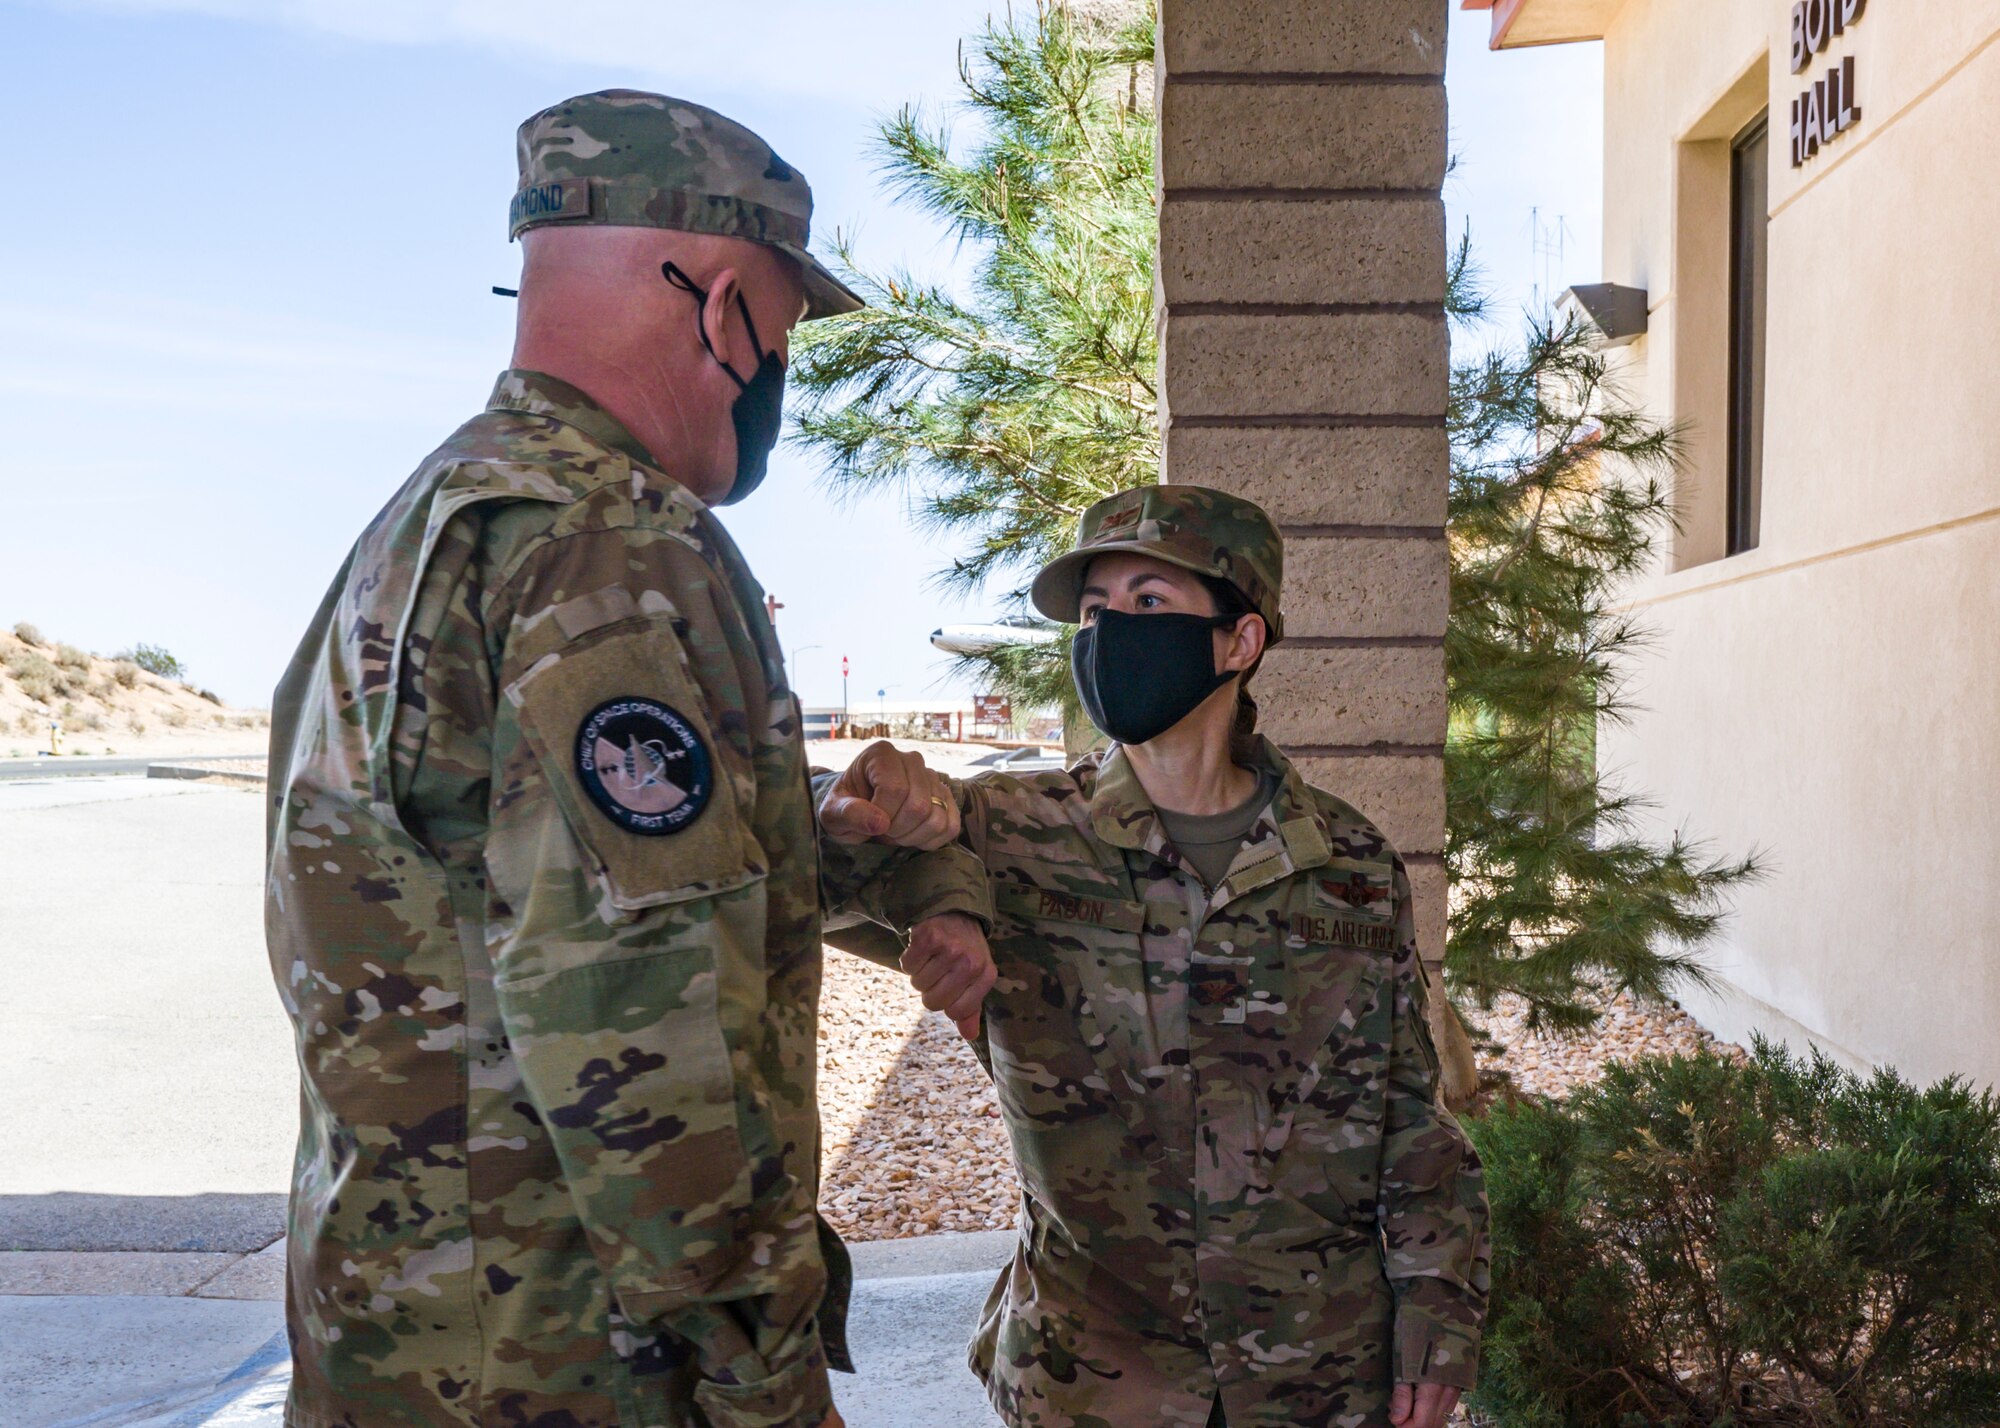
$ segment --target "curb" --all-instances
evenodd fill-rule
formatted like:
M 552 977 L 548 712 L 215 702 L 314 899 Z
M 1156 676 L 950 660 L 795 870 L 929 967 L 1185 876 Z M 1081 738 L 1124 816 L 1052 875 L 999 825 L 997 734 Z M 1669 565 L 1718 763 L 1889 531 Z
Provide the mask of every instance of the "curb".
M 998 1230 L 940 1233 L 901 1239 L 853 1242 L 848 1247 L 856 1281 L 928 1277 L 966 1273 L 996 1274 L 1011 1259 L 1018 1236 L 1016 1230 Z
M 190 761 L 177 762 L 158 762 L 147 765 L 146 776 L 150 779 L 206 780 L 262 785 L 268 782 L 268 770 L 251 771 L 238 768 L 218 768 L 210 766 L 211 761 Z M 240 763 L 240 760 L 217 760 L 212 762 Z
M 281 1330 L 227 1372 L 60 1421 L 52 1428 L 277 1428 L 283 1413 L 291 1366 L 287 1335 Z M 899 1240 L 861 1242 L 851 1246 L 857 1282 L 896 1281 L 896 1288 L 885 1291 L 894 1303 L 926 1302 L 924 1298 L 968 1280 L 980 1286 L 1007 1261 L 1017 1236 L 1015 1230 L 941 1233 Z

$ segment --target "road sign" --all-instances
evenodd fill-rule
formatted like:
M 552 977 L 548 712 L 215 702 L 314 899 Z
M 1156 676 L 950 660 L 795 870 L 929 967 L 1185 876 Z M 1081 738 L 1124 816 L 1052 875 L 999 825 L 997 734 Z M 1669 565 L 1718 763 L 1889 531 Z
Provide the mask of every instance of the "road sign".
M 1011 722 L 1011 705 L 1008 697 L 1000 695 L 975 695 L 973 700 L 975 724 L 1005 724 Z

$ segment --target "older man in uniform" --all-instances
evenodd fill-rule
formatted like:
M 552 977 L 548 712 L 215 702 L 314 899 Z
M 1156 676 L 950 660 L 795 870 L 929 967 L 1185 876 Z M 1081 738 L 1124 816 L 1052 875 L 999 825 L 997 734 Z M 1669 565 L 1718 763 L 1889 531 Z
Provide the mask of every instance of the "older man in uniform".
M 860 906 L 895 927 L 949 912 L 988 915 L 983 876 L 949 852 L 908 870 L 849 851 L 820 864 L 797 709 L 757 584 L 709 507 L 748 495 L 776 436 L 790 327 L 861 304 L 808 254 L 808 185 L 753 133 L 700 105 L 613 90 L 567 101 L 523 124 L 511 228 L 526 244 L 515 360 L 480 413 L 424 462 L 358 540 L 276 693 L 266 923 L 273 968 L 297 1029 L 304 1098 L 290 1222 L 288 1317 L 295 1362 L 289 1427 L 800 1428 L 835 1423 L 826 1369 L 841 1366 L 842 1255 L 817 1218 L 815 1046 L 822 910 Z M 925 774 L 876 749 L 828 834 L 937 848 L 957 835 L 957 811 Z M 956 980 L 965 1016 L 986 988 L 976 974 Z

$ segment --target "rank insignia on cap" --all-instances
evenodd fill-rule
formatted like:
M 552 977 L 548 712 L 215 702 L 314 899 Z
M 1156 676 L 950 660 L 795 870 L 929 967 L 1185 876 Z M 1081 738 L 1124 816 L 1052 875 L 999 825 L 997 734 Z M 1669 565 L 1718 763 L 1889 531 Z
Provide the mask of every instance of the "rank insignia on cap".
M 681 831 L 697 820 L 713 793 L 713 765 L 709 749 L 691 724 L 671 707 L 639 696 L 620 696 L 596 706 L 580 724 L 575 741 L 575 760 L 579 781 L 592 802 L 616 825 L 640 836 L 663 836 Z

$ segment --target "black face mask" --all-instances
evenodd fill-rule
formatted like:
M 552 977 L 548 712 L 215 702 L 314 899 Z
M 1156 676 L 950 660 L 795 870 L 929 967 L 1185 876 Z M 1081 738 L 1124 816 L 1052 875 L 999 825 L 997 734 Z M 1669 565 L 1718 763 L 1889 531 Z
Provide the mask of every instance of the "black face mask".
M 1072 643 L 1072 670 L 1079 697 L 1095 726 L 1121 744 L 1144 744 L 1177 724 L 1220 687 L 1235 677 L 1235 672 L 1216 673 L 1212 631 L 1234 625 L 1241 616 L 1202 616 L 1187 614 L 1129 614 L 1101 608 L 1093 622 L 1079 630 Z
M 755 373 L 747 381 L 725 362 L 715 359 L 740 389 L 731 411 L 737 446 L 737 467 L 734 484 L 718 504 L 727 505 L 741 501 L 757 488 L 767 475 L 768 459 L 780 433 L 786 368 L 775 353 L 764 351 L 747 304 L 739 290 L 737 299 L 752 341 L 761 358 Z M 696 312 L 699 337 L 712 359 L 716 356 L 706 328 L 704 317 L 707 291 L 698 286 L 672 261 L 662 263 L 662 274 L 670 284 L 695 296 L 701 305 Z

